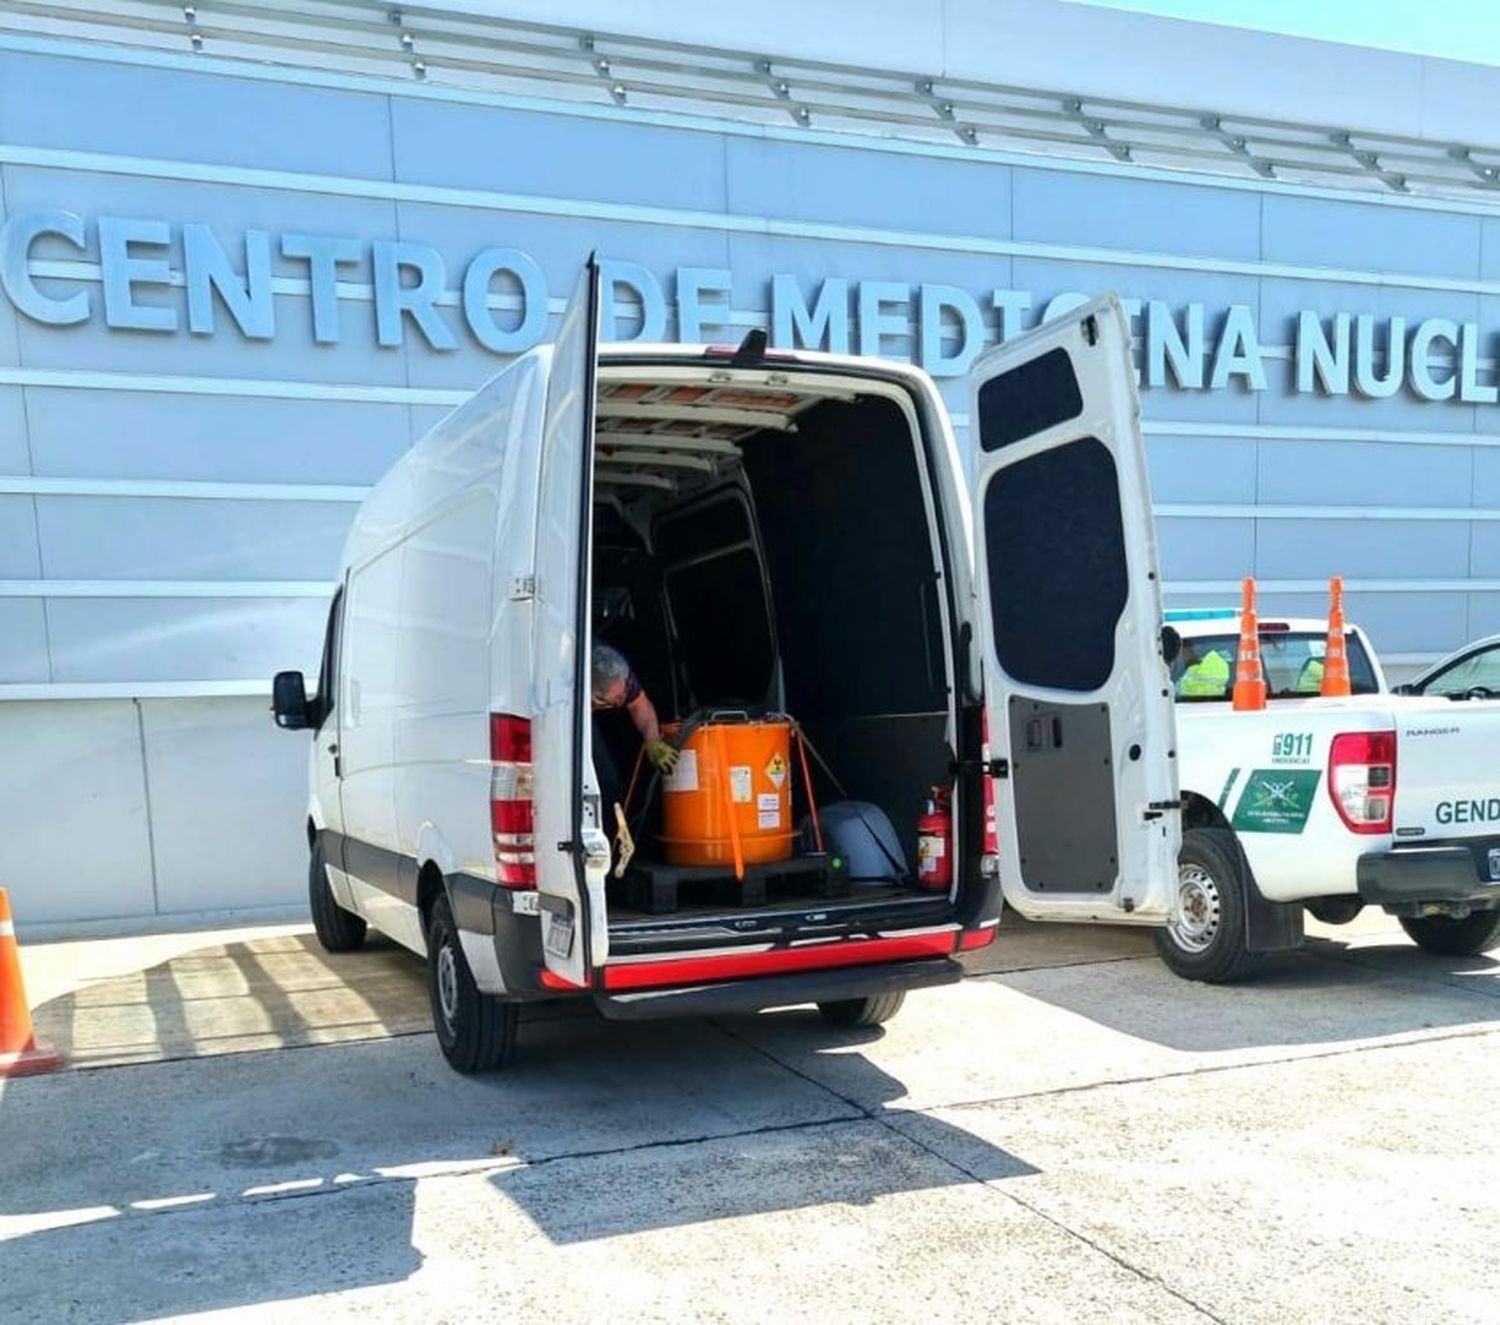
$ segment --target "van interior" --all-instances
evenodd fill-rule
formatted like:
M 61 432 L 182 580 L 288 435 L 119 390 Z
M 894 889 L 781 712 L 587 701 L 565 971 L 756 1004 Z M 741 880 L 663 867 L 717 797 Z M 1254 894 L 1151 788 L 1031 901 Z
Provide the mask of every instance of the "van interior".
M 897 390 L 875 382 L 808 371 L 709 369 L 680 362 L 660 365 L 603 364 L 599 371 L 595 448 L 592 566 L 592 637 L 627 658 L 664 724 L 708 716 L 790 715 L 806 739 L 790 756 L 795 859 L 837 852 L 837 840 L 819 846 L 811 824 L 810 794 L 835 839 L 840 816 L 889 821 L 853 827 L 862 842 L 878 835 L 875 869 L 865 851 L 840 888 L 823 875 L 789 870 L 759 891 L 745 888 L 730 865 L 671 872 L 666 891 L 642 886 L 662 868 L 663 781 L 640 756 L 641 739 L 622 709 L 595 712 L 592 732 L 609 833 L 619 849 L 609 787 L 621 788 L 635 854 L 622 878 L 612 867 L 607 900 L 611 927 L 650 926 L 777 911 L 947 904 L 947 893 L 918 885 L 917 823 L 934 788 L 952 782 L 949 716 L 953 688 L 950 616 L 934 502 L 915 413 Z

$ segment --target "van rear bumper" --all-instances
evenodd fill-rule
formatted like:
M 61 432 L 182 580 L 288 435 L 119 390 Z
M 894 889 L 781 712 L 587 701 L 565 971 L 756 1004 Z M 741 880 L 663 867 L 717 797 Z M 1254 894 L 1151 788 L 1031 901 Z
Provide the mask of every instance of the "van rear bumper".
M 1493 878 L 1492 852 L 1500 851 L 1500 838 L 1485 838 L 1466 842 L 1404 847 L 1361 855 L 1357 869 L 1357 884 L 1360 897 L 1368 903 L 1397 907 L 1424 902 L 1463 903 L 1488 906 L 1500 905 L 1500 879 Z
M 593 999 L 603 1016 L 613 1020 L 640 1020 L 671 1017 L 724 1015 L 760 1011 L 768 1008 L 871 997 L 875 995 L 955 983 L 963 977 L 963 968 L 951 957 L 941 957 L 734 980 L 699 985 L 596 994 Z

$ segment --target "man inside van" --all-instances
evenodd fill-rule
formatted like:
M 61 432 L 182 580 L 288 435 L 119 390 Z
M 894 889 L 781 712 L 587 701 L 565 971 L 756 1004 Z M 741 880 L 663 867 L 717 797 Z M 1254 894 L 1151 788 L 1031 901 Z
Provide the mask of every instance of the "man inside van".
M 622 802 L 627 789 L 611 752 L 608 733 L 601 728 L 600 716 L 613 710 L 624 710 L 644 744 L 646 757 L 659 772 L 670 773 L 678 761 L 678 751 L 662 738 L 658 714 L 624 655 L 607 644 L 597 643 L 593 647 L 591 661 L 591 685 L 594 720 L 594 761 L 607 818 L 613 805 Z

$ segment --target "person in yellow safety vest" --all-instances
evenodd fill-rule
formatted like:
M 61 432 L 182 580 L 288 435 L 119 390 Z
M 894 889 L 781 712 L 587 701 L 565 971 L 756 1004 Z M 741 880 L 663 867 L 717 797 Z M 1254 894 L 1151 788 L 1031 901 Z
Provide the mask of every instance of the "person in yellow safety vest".
M 1216 650 L 1210 650 L 1201 657 L 1192 641 L 1184 640 L 1183 650 L 1187 665 L 1177 683 L 1176 693 L 1179 698 L 1205 698 L 1222 699 L 1229 693 L 1231 670 L 1229 660 Z
M 1324 672 L 1324 663 L 1321 658 L 1313 657 L 1308 659 L 1300 671 L 1296 687 L 1297 694 L 1320 694 Z

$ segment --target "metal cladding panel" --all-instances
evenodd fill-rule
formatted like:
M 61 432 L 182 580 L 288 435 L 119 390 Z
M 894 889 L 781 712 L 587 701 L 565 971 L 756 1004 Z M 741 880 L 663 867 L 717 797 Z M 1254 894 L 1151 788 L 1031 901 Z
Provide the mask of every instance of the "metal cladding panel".
M 44 683 L 50 680 L 47 633 L 44 602 L 38 598 L 0 599 L 0 684 L 29 684 Z
M 1175 568 L 1178 578 L 1196 580 L 1234 580 L 1248 573 L 1246 568 L 1254 565 L 1257 536 L 1257 522 L 1251 519 L 1209 519 L 1174 517 L 1163 517 L 1158 519 L 1158 550 L 1163 565 Z
M 1054 244 L 1064 243 L 1166 254 L 1252 260 L 1264 256 L 1260 250 L 1260 199 L 1253 194 L 1208 187 L 1017 168 L 1012 175 L 1015 238 Z
M 136 706 L 132 701 L 98 701 L 0 704 L 0 803 L 5 805 L 5 832 L 0 835 L 0 868 L 14 913 L 23 924 L 150 914 L 155 908 L 146 791 Z
M 1265 445 L 1252 440 L 1201 436 L 1147 436 L 1147 455 L 1152 495 L 1156 505 L 1172 503 L 1215 503 L 1237 505 L 1253 505 L 1256 499 L 1258 449 Z
M 0 386 L 0 474 L 19 475 L 30 473 L 32 465 L 27 413 L 22 391 L 19 387 Z
M 1440 446 L 1393 442 L 1323 441 L 1304 439 L 1259 442 L 1256 495 L 1262 504 L 1306 504 L 1311 494 L 1320 494 L 1328 503 L 1342 507 L 1467 507 L 1472 495 L 1476 504 L 1486 504 L 1475 487 L 1474 462 L 1486 460 L 1491 454 L 1462 446 Z M 1500 505 L 1500 492 L 1492 504 Z
M 1446 215 L 1361 204 L 1271 195 L 1264 200 L 1261 228 L 1261 257 L 1267 260 L 1359 270 L 1390 271 L 1452 277 L 1477 277 L 1480 273 L 1481 232 L 1485 223 L 1478 216 Z
M 39 55 L 0 52 L 0 120 L 8 142 L 32 146 L 299 171 L 337 169 L 342 173 L 373 178 L 391 178 L 391 141 L 387 99 L 382 96 L 136 66 L 68 60 Z
M 729 211 L 838 225 L 924 230 L 938 222 L 945 231 L 998 238 L 1010 235 L 1013 172 L 977 162 L 969 163 L 819 145 L 800 145 L 769 140 L 733 139 L 726 142 Z
M 1480 578 L 1500 580 L 1500 522 L 1478 522 L 1473 526 L 1467 573 Z M 1490 617 L 1488 628 L 1481 622 L 1479 629 L 1480 633 L 1487 629 L 1491 633 L 1500 633 L 1500 614 Z
M 1461 579 L 1468 574 L 1469 526 L 1459 521 L 1402 521 L 1397 534 L 1389 523 L 1376 520 L 1260 519 L 1257 523 L 1255 573 L 1267 579 L 1325 579 L 1345 565 L 1359 566 L 1359 577 L 1370 579 Z M 1326 602 L 1314 615 L 1326 615 Z
M 39 576 L 41 570 L 35 504 L 30 496 L 0 496 L 0 579 L 31 579 Z
M 340 400 L 257 399 L 172 393 L 30 387 L 26 391 L 26 411 L 35 474 L 58 478 L 114 478 L 261 483 L 372 485 L 412 442 L 408 405 Z M 5 397 L 0 393 L 0 419 L 4 419 Z M 0 424 L 0 456 L 6 435 Z
M 212 856 L 217 906 L 247 908 L 297 905 L 305 901 L 307 860 L 305 780 L 309 740 L 305 733 L 290 739 L 267 721 L 265 701 L 252 698 L 141 700 L 141 724 L 152 799 L 153 840 L 158 912 L 169 913 L 202 909 L 205 856 Z M 253 844 L 254 850 L 236 849 L 235 844 Z

